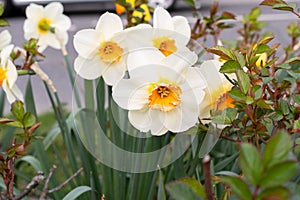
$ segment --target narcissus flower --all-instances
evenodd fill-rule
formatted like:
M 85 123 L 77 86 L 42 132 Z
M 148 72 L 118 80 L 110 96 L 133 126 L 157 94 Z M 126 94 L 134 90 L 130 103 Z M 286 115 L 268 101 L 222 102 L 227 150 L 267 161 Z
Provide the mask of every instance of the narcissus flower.
M 256 66 L 261 68 L 266 66 L 267 61 L 267 57 L 268 57 L 266 52 L 259 54 L 256 55 L 259 56 L 256 62 Z
M 137 30 L 133 28 L 133 31 L 128 31 L 128 36 L 127 36 L 129 40 L 136 41 L 130 45 L 129 43 L 129 48 L 132 49 L 143 48 L 152 46 L 156 48 L 166 57 L 176 52 L 181 51 L 188 51 L 188 47 L 187 49 L 186 46 L 190 39 L 191 34 L 191 30 L 188 21 L 185 17 L 179 16 L 172 17 L 166 10 L 161 7 L 157 7 L 154 12 L 153 17 L 153 27 L 151 31 L 151 26 L 139 25 L 136 27 L 142 27 Z
M 203 101 L 200 106 L 200 118 L 206 118 L 211 117 L 210 114 L 211 109 L 215 111 L 219 110 L 220 111 L 226 108 L 234 108 L 234 103 L 233 105 L 234 100 L 228 95 L 228 93 L 231 89 L 233 85 L 227 80 L 223 74 L 219 72 L 220 68 L 223 64 L 223 63 L 216 60 L 207 60 L 209 61 L 205 61 L 201 64 L 200 69 L 201 73 L 206 77 L 207 84 L 207 88 L 205 90 L 206 95 Z
M 53 2 L 44 7 L 33 3 L 29 5 L 26 9 L 26 15 L 27 19 L 25 20 L 23 30 L 24 28 L 25 39 L 30 40 L 28 39 L 33 38 L 38 39 L 38 45 L 40 46 L 39 50 L 42 51 L 48 46 L 50 46 L 56 49 L 61 49 L 61 46 L 66 44 L 68 41 L 68 37 L 67 30 L 71 27 L 71 23 L 70 18 L 63 14 L 63 5 L 57 2 Z
M 8 30 L 5 30 L 1 32 L 0 35 L 0 51 L 5 47 L 9 45 L 11 42 L 12 37 Z
M 85 29 L 80 31 L 75 34 L 73 43 L 76 50 L 79 54 L 75 61 L 75 70 L 82 78 L 87 79 L 95 79 L 102 76 L 105 82 L 109 85 L 113 85 L 123 77 L 127 68 L 124 54 L 125 52 L 125 47 L 121 44 L 122 38 L 114 37 L 116 35 L 122 32 L 123 26 L 120 18 L 118 15 L 107 12 L 99 18 L 99 19 L 95 29 Z
M 10 55 L 13 49 L 13 45 L 9 45 L 2 50 L 0 54 L 0 85 L 3 89 L 6 94 L 9 103 L 13 103 L 16 99 L 23 101 L 23 96 L 16 84 L 15 85 L 18 76 L 16 68 L 12 61 L 10 59 Z
M 137 67 L 130 71 L 130 79 L 122 79 L 113 89 L 113 97 L 117 104 L 124 109 L 129 110 L 128 116 L 131 123 L 134 127 L 143 132 L 147 132 L 150 131 L 152 135 L 160 135 L 165 134 L 168 130 L 176 133 L 188 130 L 190 128 L 196 124 L 198 120 L 199 106 L 204 97 L 204 89 L 206 85 L 202 75 L 200 73 L 199 68 L 189 67 L 184 68 L 176 67 L 173 68 L 169 66 L 176 64 L 167 59 L 161 61 L 160 64 L 156 63 L 150 63 Z

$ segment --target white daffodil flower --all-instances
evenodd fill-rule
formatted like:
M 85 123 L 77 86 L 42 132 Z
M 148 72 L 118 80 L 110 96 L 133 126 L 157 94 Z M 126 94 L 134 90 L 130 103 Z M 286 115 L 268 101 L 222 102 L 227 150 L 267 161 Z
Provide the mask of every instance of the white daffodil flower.
M 233 102 L 234 101 L 228 94 L 228 93 L 231 89 L 233 86 L 225 77 L 222 73 L 219 72 L 220 68 L 223 64 L 222 62 L 215 60 L 209 60 L 205 61 L 201 64 L 200 69 L 201 73 L 206 77 L 207 84 L 207 88 L 205 90 L 205 97 L 203 101 L 200 106 L 200 116 L 199 114 L 200 119 L 212 117 L 210 115 L 210 111 L 212 110 L 216 111 L 218 110 L 222 110 L 226 108 L 232 108 L 234 107 Z M 234 78 L 234 74 L 228 76 L 231 78 Z
M 105 82 L 109 85 L 113 85 L 122 79 L 127 69 L 126 64 L 125 52 L 125 48 L 122 42 L 123 38 L 114 37 L 117 35 L 120 35 L 123 30 L 123 25 L 121 20 L 119 16 L 113 13 L 105 12 L 99 19 L 95 29 L 85 29 L 80 31 L 75 34 L 73 43 L 75 48 L 78 53 L 78 56 L 75 60 L 74 66 L 76 71 L 82 78 L 87 79 L 95 79 L 102 76 Z
M 0 51 L 10 44 L 12 39 L 12 37 L 8 30 L 5 30 L 1 32 L 0 35 Z
M 10 59 L 10 55 L 12 51 L 14 46 L 13 45 L 9 45 L 2 50 L 0 54 L 0 85 L 3 89 L 6 94 L 9 103 L 13 103 L 16 99 L 23 101 L 23 96 L 20 90 L 15 83 L 17 79 L 18 76 L 16 68 L 12 61 Z
M 39 51 L 43 51 L 45 49 L 49 46 L 56 49 L 61 49 L 63 44 L 64 46 L 68 41 L 68 35 L 67 31 L 71 26 L 71 22 L 70 18 L 63 14 L 63 5 L 58 2 L 53 2 L 44 7 L 43 6 L 32 3 L 26 8 L 26 15 L 27 19 L 25 20 L 23 30 L 24 28 L 24 36 L 26 40 L 33 38 L 38 39 Z
M 163 135 L 168 131 L 177 132 L 175 133 L 186 131 L 197 123 L 200 105 L 205 95 L 204 90 L 206 85 L 202 75 L 200 73 L 199 68 L 191 67 L 182 68 L 178 67 L 173 68 L 169 66 L 175 64 L 169 60 L 163 60 L 159 63 L 150 63 L 137 67 L 130 71 L 130 79 L 122 79 L 113 89 L 113 97 L 116 102 L 121 108 L 129 110 L 128 116 L 130 122 L 134 127 L 143 132 L 147 132 L 150 131 L 152 135 Z
M 190 51 L 186 46 L 190 39 L 191 34 L 191 30 L 188 21 L 185 17 L 181 16 L 177 16 L 173 17 L 164 9 L 160 7 L 157 7 L 154 12 L 153 17 L 153 27 L 150 25 L 141 24 L 133 28 L 126 30 L 127 34 L 126 38 L 128 41 L 128 47 L 130 52 L 138 49 L 152 47 L 156 48 L 166 57 L 176 52 L 183 52 Z

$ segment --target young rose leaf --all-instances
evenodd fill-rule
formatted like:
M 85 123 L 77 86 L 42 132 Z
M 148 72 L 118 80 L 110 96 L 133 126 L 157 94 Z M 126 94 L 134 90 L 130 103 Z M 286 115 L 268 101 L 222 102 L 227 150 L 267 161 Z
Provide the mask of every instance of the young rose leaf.
M 23 123 L 25 128 L 26 126 L 26 128 L 31 126 L 36 122 L 36 118 L 35 117 L 32 113 L 29 112 L 25 113 L 25 114 L 23 118 Z
M 260 179 L 262 175 L 263 169 L 262 160 L 261 162 L 261 157 L 257 149 L 253 145 L 246 143 L 242 145 L 239 160 L 239 164 L 242 171 L 246 178 L 250 183 L 254 185 L 258 185 Z
M 222 177 L 221 178 L 221 182 L 224 182 L 229 185 L 235 195 L 239 197 L 240 199 L 247 200 L 252 200 L 252 195 L 250 190 L 248 186 L 240 177 L 224 176 Z
M 276 4 L 271 7 L 274 9 L 275 9 L 283 11 L 291 11 L 291 13 L 294 9 L 294 8 L 287 4 Z
M 227 61 L 230 60 L 234 60 L 234 56 L 231 50 L 228 49 L 222 46 L 218 46 L 211 48 L 207 50 L 209 52 L 217 55 L 221 57 L 220 58 Z
M 268 142 L 265 149 L 263 158 L 263 162 L 265 169 L 267 169 L 276 164 L 284 160 L 287 156 L 291 149 L 293 145 L 290 135 L 286 132 L 286 131 L 282 130 L 278 132 L 268 141 Z
M 235 19 L 236 16 L 232 13 L 224 11 L 224 13 L 223 11 L 220 17 L 220 19 L 224 20 L 225 19 Z
M 279 186 L 284 183 L 288 181 L 295 176 L 295 175 L 299 169 L 299 166 L 297 162 L 295 161 L 286 161 L 284 162 L 278 163 L 274 165 L 266 171 L 264 176 L 262 178 L 259 185 L 263 187 L 268 188 L 272 187 Z
M 225 62 L 223 66 L 221 66 L 220 71 L 222 73 L 232 73 L 236 71 L 237 69 L 241 69 L 240 64 L 235 61 L 231 60 L 226 62 Z
M 283 5 L 285 3 L 286 4 L 284 1 L 280 0 L 263 0 L 260 4 L 260 5 L 273 6 L 273 5 L 282 3 Z
M 277 198 L 284 200 L 288 200 L 290 195 L 290 193 L 289 189 L 283 186 L 279 186 L 275 187 L 269 188 L 263 190 L 257 197 L 257 200 L 266 200 L 279 199 Z
M 237 73 L 238 83 L 241 89 L 244 94 L 247 94 L 248 90 L 250 86 L 250 79 L 248 75 L 249 74 L 247 74 L 242 70 L 237 70 L 236 75 Z
M 266 36 L 262 38 L 261 38 L 258 43 L 259 44 L 266 44 L 270 42 L 270 41 L 274 39 L 274 37 L 272 36 Z
M 233 88 L 232 90 L 228 92 L 228 95 L 232 98 L 237 101 L 245 101 L 246 96 L 242 92 L 239 88 Z
M 245 62 L 246 63 L 243 55 L 236 51 L 234 53 L 236 60 L 239 64 L 241 68 L 245 66 Z
M 0 118 L 0 124 L 5 124 L 15 121 L 12 119 L 4 118 Z
M 11 110 L 12 114 L 16 117 L 17 120 L 22 121 L 22 120 L 24 116 L 24 111 L 23 102 L 19 101 L 14 101 L 16 102 L 13 102 L 11 106 Z
M 206 196 L 205 191 L 203 187 L 200 182 L 193 178 L 183 178 L 178 180 L 167 184 L 166 187 L 166 188 L 172 199 L 179 200 L 185 200 L 204 199 Z

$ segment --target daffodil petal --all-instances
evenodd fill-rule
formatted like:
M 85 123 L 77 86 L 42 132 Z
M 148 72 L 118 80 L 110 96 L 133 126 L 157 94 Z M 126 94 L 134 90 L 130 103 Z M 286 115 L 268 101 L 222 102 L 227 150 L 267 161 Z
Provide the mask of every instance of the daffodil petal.
M 151 120 L 151 118 L 149 114 L 149 110 L 147 109 L 144 109 L 140 110 L 130 110 L 128 113 L 128 117 L 131 124 L 136 128 L 142 132 L 148 132 L 150 128 Z
M 38 45 L 42 46 L 46 46 L 47 47 L 48 45 L 56 49 L 60 49 L 61 47 L 61 45 L 57 39 L 55 35 L 55 34 L 48 32 L 50 33 L 44 34 L 46 35 L 41 35 L 38 41 Z
M 5 30 L 1 32 L 0 35 L 0 49 L 1 51 L 4 47 L 8 46 L 11 42 L 12 37 L 8 30 Z
M 69 29 L 70 29 L 71 25 L 71 21 L 70 18 L 64 15 L 59 15 L 58 18 L 57 16 L 53 22 L 53 25 L 55 28 L 56 29 L 64 30 L 65 31 Z
M 53 3 L 49 3 L 47 6 L 46 5 L 44 10 L 45 16 L 46 18 L 54 20 L 52 19 L 54 19 L 58 16 L 62 14 L 63 12 L 63 5 L 59 2 L 51 2 Z
M 100 59 L 99 59 L 96 57 L 92 59 L 86 59 L 79 56 L 75 59 L 74 64 L 74 66 L 76 73 L 80 76 L 85 79 L 92 80 L 97 78 L 100 77 L 107 66 L 101 63 Z
M 7 62 L 10 57 L 10 55 L 13 49 L 14 45 L 8 45 L 10 46 L 6 46 L 1 52 L 0 55 L 1 63 L 1 67 L 2 67 L 6 66 Z
M 15 66 L 12 62 L 11 60 L 7 60 L 6 67 L 7 71 L 6 73 L 8 85 L 10 87 L 12 87 L 15 83 L 17 79 L 17 71 Z
M 176 16 L 172 18 L 173 23 L 174 27 L 174 31 L 175 31 L 185 37 L 182 38 L 186 40 L 185 43 L 187 44 L 190 39 L 191 35 L 191 29 L 189 24 L 186 18 L 181 16 Z
M 43 6 L 32 3 L 28 6 L 27 5 L 26 12 L 25 10 L 27 18 L 33 18 L 37 19 L 43 17 L 44 17 L 44 15 L 43 10 L 44 12 Z
M 18 86 L 15 84 L 14 84 L 11 89 L 12 92 L 16 99 L 20 100 L 20 101 L 24 102 L 24 98 L 22 93 Z
M 157 64 L 159 63 L 165 58 L 162 53 L 155 48 L 153 48 L 149 47 L 151 48 L 139 49 L 135 50 L 129 53 L 127 60 L 127 62 L 128 70 L 130 71 L 138 67 L 139 67 L 151 64 Z
M 80 31 L 75 34 L 73 42 L 75 50 L 76 50 L 81 57 L 87 58 L 91 58 L 96 52 L 97 51 L 101 41 L 103 41 L 104 38 L 103 38 L 102 34 L 92 29 L 85 29 Z
M 150 115 L 151 119 L 151 124 L 150 128 L 151 134 L 156 136 L 160 136 L 166 133 L 168 130 L 164 125 L 165 118 L 165 113 L 162 112 L 157 110 L 149 110 Z
M 153 27 L 155 28 L 171 30 L 174 30 L 174 27 L 172 22 L 172 18 L 168 11 L 161 7 L 156 7 L 158 8 L 155 8 L 153 16 Z
M 121 20 L 119 16 L 115 14 L 107 12 L 100 16 L 100 17 L 97 23 L 96 28 L 97 31 L 101 31 L 103 33 L 106 40 L 109 40 L 114 34 L 123 30 L 123 25 Z
M 26 19 L 24 23 L 23 29 L 24 31 L 24 37 L 27 41 L 28 40 L 32 38 L 36 38 L 36 40 L 39 36 L 38 31 L 37 22 L 34 20 L 30 19 Z
M 112 95 L 114 99 L 121 108 L 131 110 L 137 110 L 141 109 L 146 106 L 147 106 L 148 100 L 148 90 L 147 92 L 148 85 L 142 85 L 138 82 L 129 80 L 127 79 L 122 79 L 118 84 L 113 87 L 113 91 Z
M 12 104 L 16 99 L 16 98 L 11 90 L 8 86 L 6 82 L 4 81 L 2 85 L 2 87 L 4 91 L 6 94 L 7 99 L 10 104 Z
M 105 82 L 106 83 L 109 85 L 114 85 L 124 77 L 126 69 L 126 65 L 124 61 L 122 62 L 120 62 L 109 65 L 103 73 L 102 75 Z

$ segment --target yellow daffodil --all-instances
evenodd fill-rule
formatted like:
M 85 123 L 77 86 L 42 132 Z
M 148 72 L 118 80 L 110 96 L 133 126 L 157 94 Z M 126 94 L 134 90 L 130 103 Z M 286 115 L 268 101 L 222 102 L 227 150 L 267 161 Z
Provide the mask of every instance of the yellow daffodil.
M 267 54 L 265 51 L 264 53 L 258 54 L 256 55 L 259 56 L 259 57 L 256 62 L 256 66 L 261 68 L 266 66 L 267 58 Z
M 16 84 L 15 85 L 18 76 L 16 68 L 12 61 L 10 59 L 10 55 L 13 49 L 13 45 L 8 45 L 10 46 L 7 46 L 1 51 L 0 56 L 0 85 L 3 89 L 6 94 L 9 103 L 13 103 L 14 101 L 18 99 L 22 101 L 23 101 L 23 96 Z
M 101 76 L 103 77 L 105 82 L 109 85 L 113 85 L 121 79 L 124 75 L 126 70 L 125 54 L 125 48 L 115 36 L 121 33 L 123 29 L 122 21 L 118 15 L 112 13 L 106 12 L 99 19 L 95 29 L 89 29 L 79 30 L 74 37 L 74 41 L 73 41 L 75 49 L 79 54 L 75 61 L 74 65 L 75 69 L 79 76 L 86 79 L 95 79 Z
M 133 18 L 132 17 L 132 22 L 135 23 L 136 21 L 135 17 L 142 18 L 143 18 L 145 22 L 149 22 L 151 19 L 151 15 L 147 4 L 142 4 L 138 7 L 144 10 L 143 11 L 143 12 L 140 11 L 135 9 L 132 14 Z M 116 12 L 119 16 L 120 15 L 124 13 L 125 13 L 126 9 L 120 4 L 117 3 L 115 4 L 116 8 Z M 134 9 L 135 7 L 135 0 L 126 0 L 126 3 L 131 5 L 131 9 Z
M 113 89 L 113 97 L 119 106 L 125 109 L 129 110 L 128 117 L 132 125 L 142 132 L 146 132 L 150 131 L 152 135 L 164 135 L 168 130 L 176 133 L 186 131 L 197 123 L 198 120 L 199 106 L 204 97 L 204 89 L 206 85 L 202 75 L 199 72 L 199 68 L 191 67 L 171 67 L 171 65 L 180 65 L 186 61 L 180 62 L 179 58 L 172 61 L 170 58 L 165 58 L 159 62 L 153 62 L 158 60 L 154 55 L 145 57 L 147 58 L 138 62 L 128 62 L 139 66 L 129 71 L 130 79 L 122 79 Z M 152 62 L 148 60 L 152 56 Z M 132 59 L 128 56 L 128 60 Z
M 26 15 L 27 19 L 25 20 L 23 30 L 24 28 L 25 39 L 29 40 L 29 39 L 33 38 L 38 39 L 39 51 L 43 51 L 47 46 L 51 46 L 52 48 L 59 49 L 68 42 L 68 37 L 67 30 L 71 27 L 71 23 L 70 18 L 63 14 L 63 5 L 57 2 L 53 2 L 44 7 L 33 3 L 29 5 L 26 9 Z

